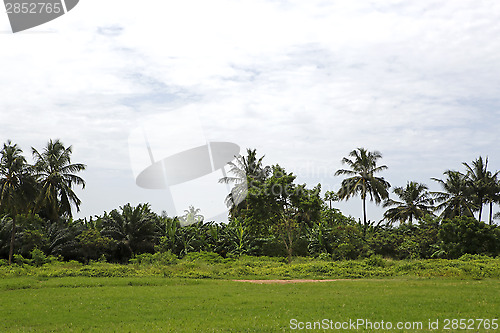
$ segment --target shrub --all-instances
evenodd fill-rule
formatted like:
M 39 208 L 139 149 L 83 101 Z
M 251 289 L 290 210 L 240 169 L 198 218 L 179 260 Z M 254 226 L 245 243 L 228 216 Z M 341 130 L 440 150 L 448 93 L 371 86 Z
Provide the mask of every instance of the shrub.
M 478 222 L 475 218 L 469 217 L 458 217 L 451 220 L 445 220 L 438 234 L 441 241 L 442 250 L 446 252 L 448 258 L 458 258 L 465 254 L 484 254 L 492 256 L 497 256 L 500 252 L 500 238 L 498 228 L 494 226 L 487 225 L 483 222 Z
M 223 261 L 224 260 L 219 254 L 212 252 L 201 251 L 199 252 L 191 252 L 187 254 L 184 258 L 184 260 L 193 262 L 196 261 L 201 261 L 211 263 L 219 263 Z
M 479 254 L 468 254 L 468 253 L 463 255 L 459 258 L 458 259 L 462 261 L 481 260 L 486 261 L 490 259 L 492 259 L 488 256 Z
M 128 261 L 132 264 L 143 265 L 171 265 L 176 263 L 178 259 L 176 256 L 169 251 L 165 252 L 158 252 L 154 254 L 146 253 L 137 255 L 133 258 Z
M 13 262 L 19 265 L 25 265 L 25 264 L 29 265 L 33 262 L 29 259 L 25 259 L 22 255 L 18 254 L 14 254 L 13 257 Z
M 365 264 L 369 266 L 376 267 L 385 267 L 385 262 L 382 257 L 383 256 L 377 255 L 373 255 L 368 258 L 365 259 Z
M 36 266 L 38 267 L 43 265 L 43 264 L 47 262 L 47 258 L 43 251 L 37 248 L 34 248 L 31 252 L 32 263 Z

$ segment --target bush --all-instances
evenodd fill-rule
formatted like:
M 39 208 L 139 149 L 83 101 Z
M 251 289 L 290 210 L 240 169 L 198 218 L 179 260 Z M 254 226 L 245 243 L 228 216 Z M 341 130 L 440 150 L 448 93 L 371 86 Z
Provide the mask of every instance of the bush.
M 256 247 L 261 250 L 253 254 L 258 256 L 279 257 L 283 257 L 288 255 L 286 251 L 285 246 L 282 241 L 274 238 L 260 238 L 255 240 Z
M 484 222 L 478 222 L 474 217 L 458 217 L 451 220 L 445 220 L 438 234 L 441 242 L 441 249 L 446 253 L 448 258 L 458 258 L 465 254 L 482 254 L 492 256 L 497 256 L 500 252 L 500 233 L 498 227 L 486 225 Z
M 385 262 L 381 255 L 373 255 L 368 258 L 365 259 L 365 264 L 369 266 L 376 267 L 385 267 Z
M 211 263 L 220 263 L 224 260 L 219 254 L 212 252 L 201 251 L 199 252 L 191 252 L 186 255 L 183 259 L 187 261 L 193 262 L 196 261 L 201 261 Z
M 178 259 L 176 256 L 169 251 L 165 252 L 158 252 L 154 254 L 147 253 L 136 255 L 128 261 L 132 264 L 141 265 L 171 265 L 176 263 Z
M 13 262 L 17 264 L 22 266 L 23 265 L 31 265 L 32 261 L 29 259 L 25 259 L 22 255 L 18 254 L 14 254 L 13 257 Z
M 488 256 L 479 254 L 465 254 L 458 258 L 458 259 L 462 261 L 480 260 L 485 261 L 492 259 Z
M 36 266 L 38 267 L 43 265 L 43 264 L 47 262 L 47 258 L 43 251 L 37 248 L 34 248 L 31 252 L 32 263 Z

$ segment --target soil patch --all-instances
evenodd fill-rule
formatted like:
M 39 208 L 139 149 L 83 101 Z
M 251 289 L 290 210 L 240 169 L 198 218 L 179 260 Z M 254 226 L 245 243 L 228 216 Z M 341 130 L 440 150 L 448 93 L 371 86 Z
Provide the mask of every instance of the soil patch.
M 240 282 L 244 282 L 260 284 L 280 284 L 301 283 L 309 283 L 326 282 L 339 281 L 343 281 L 347 279 L 321 279 L 323 280 L 317 279 L 299 279 L 287 280 L 279 279 L 281 280 L 276 279 L 278 280 L 234 280 L 232 281 Z

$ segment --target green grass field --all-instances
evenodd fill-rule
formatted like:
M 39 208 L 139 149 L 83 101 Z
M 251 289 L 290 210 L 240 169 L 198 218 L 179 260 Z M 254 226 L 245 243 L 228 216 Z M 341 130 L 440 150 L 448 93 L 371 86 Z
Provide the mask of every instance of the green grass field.
M 365 319 L 375 322 L 422 322 L 422 329 L 392 330 L 396 332 L 428 332 L 428 322 L 439 320 L 439 329 L 434 331 L 457 331 L 444 329 L 445 319 L 499 319 L 500 307 L 500 285 L 498 279 L 469 280 L 445 278 L 420 278 L 412 277 L 384 279 L 364 279 L 327 282 L 277 285 L 273 284 L 262 285 L 222 280 L 208 280 L 153 277 L 69 277 L 55 278 L 33 277 L 4 277 L 0 282 L 0 332 L 150 332 L 154 331 L 175 332 L 284 332 L 291 331 L 290 320 L 295 319 L 299 322 L 312 322 L 326 319 L 334 322 L 346 322 L 350 320 Z M 367 331 L 382 332 L 386 330 L 367 330 L 362 328 L 358 330 L 326 330 L 331 331 Z M 475 328 L 467 332 L 493 331 Z

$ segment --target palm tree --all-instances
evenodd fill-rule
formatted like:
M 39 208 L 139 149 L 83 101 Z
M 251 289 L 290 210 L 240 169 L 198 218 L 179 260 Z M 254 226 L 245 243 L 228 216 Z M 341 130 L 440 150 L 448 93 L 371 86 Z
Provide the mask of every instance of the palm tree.
M 181 224 L 182 226 L 186 226 L 194 224 L 199 222 L 203 222 L 204 216 L 198 213 L 202 210 L 198 208 L 195 209 L 194 206 L 189 206 L 189 210 L 184 210 L 185 214 L 181 218 Z
M 223 183 L 227 184 L 231 183 L 235 184 L 231 191 L 226 198 L 225 203 L 233 212 L 237 210 L 238 206 L 244 201 L 248 194 L 248 186 L 253 186 L 255 181 L 261 182 L 267 178 L 270 173 L 270 169 L 268 166 L 264 167 L 262 161 L 264 156 L 257 158 L 256 149 L 247 149 L 247 157 L 238 155 L 235 162 L 229 162 L 230 169 L 229 172 L 234 176 L 226 176 L 220 179 L 219 178 L 219 183 Z
M 493 204 L 495 203 L 499 203 L 500 201 L 500 181 L 498 178 L 498 170 L 495 174 L 491 174 L 489 180 L 489 189 L 488 193 L 486 197 L 486 202 L 490 203 L 489 204 L 489 224 L 491 225 L 493 221 Z
M 326 193 L 325 191 L 325 196 L 324 200 L 327 201 L 329 201 L 329 208 L 332 209 L 332 201 L 339 201 L 339 198 L 337 193 L 333 191 L 327 191 Z
M 430 196 L 427 185 L 411 181 L 407 183 L 406 187 L 396 187 L 393 191 L 402 201 L 397 201 L 390 199 L 386 200 L 383 205 L 385 207 L 390 207 L 397 206 L 390 209 L 385 212 L 384 217 L 391 222 L 399 221 L 404 223 L 408 220 L 411 225 L 414 218 L 421 219 L 426 215 L 431 214 L 434 209 L 433 204 L 433 200 Z
M 439 183 L 444 191 L 442 192 L 430 192 L 434 197 L 436 202 L 440 203 L 436 208 L 439 210 L 443 209 L 441 216 L 444 218 L 452 218 L 458 216 L 473 216 L 473 212 L 478 209 L 474 199 L 474 195 L 469 187 L 467 179 L 465 175 L 457 171 L 447 170 L 443 174 L 447 176 L 447 179 L 443 180 L 435 178 L 430 178 Z
M 466 163 L 463 163 L 467 170 L 466 177 L 468 185 L 470 186 L 477 200 L 477 204 L 479 211 L 478 221 L 481 221 L 482 211 L 484 203 L 488 201 L 488 195 L 491 194 L 492 188 L 492 183 L 496 177 L 498 173 L 492 174 L 487 170 L 488 162 L 488 158 L 484 159 L 480 156 L 479 158 L 472 162 L 472 166 Z
M 9 254 L 9 264 L 11 263 L 13 254 L 16 224 L 16 216 L 20 213 L 27 213 L 35 195 L 35 182 L 30 172 L 31 170 L 24 157 L 20 148 L 9 140 L 4 144 L 3 148 L 0 152 L 0 210 L 9 215 L 12 219 L 12 224 L 10 245 Z
M 101 234 L 106 237 L 113 239 L 127 252 L 123 257 L 130 257 L 139 252 L 152 252 L 154 248 L 154 243 L 155 239 L 158 235 L 157 220 L 157 215 L 152 212 L 149 204 L 140 204 L 136 207 L 132 207 L 129 203 L 120 208 L 121 212 L 115 209 L 108 214 L 106 212 L 102 220 L 102 227 Z
M 352 176 L 344 179 L 338 192 L 338 195 L 341 200 L 346 200 L 355 195 L 360 194 L 363 204 L 363 217 L 364 225 L 367 226 L 366 211 L 366 195 L 370 194 L 370 200 L 378 204 L 384 199 L 388 199 L 388 190 L 391 186 L 383 177 L 375 177 L 374 174 L 388 168 L 385 165 L 377 166 L 377 160 L 382 157 L 381 153 L 377 151 L 369 152 L 364 148 L 358 148 L 349 153 L 350 158 L 344 157 L 341 164 L 346 164 L 351 169 L 341 169 L 336 171 L 335 176 L 344 175 Z
M 86 166 L 80 163 L 71 163 L 72 145 L 66 148 L 61 141 L 58 139 L 54 141 L 50 140 L 47 144 L 42 153 L 38 152 L 35 148 L 31 148 L 35 162 L 34 167 L 41 189 L 39 197 L 37 201 L 37 208 L 42 209 L 49 219 L 55 221 L 61 216 L 65 215 L 70 217 L 72 216 L 71 205 L 74 204 L 78 212 L 81 201 L 72 190 L 72 185 L 81 185 L 83 189 L 85 186 L 85 181 L 74 173 L 85 170 Z

